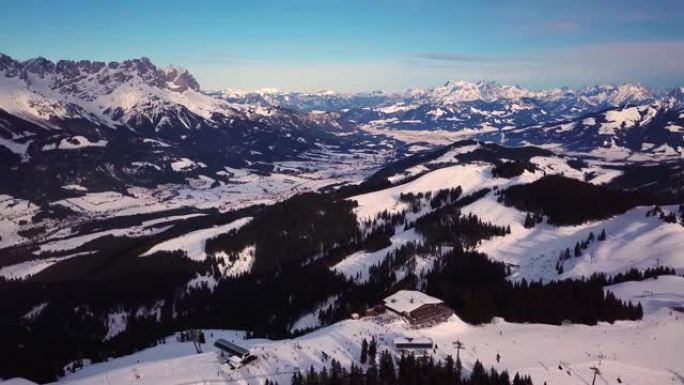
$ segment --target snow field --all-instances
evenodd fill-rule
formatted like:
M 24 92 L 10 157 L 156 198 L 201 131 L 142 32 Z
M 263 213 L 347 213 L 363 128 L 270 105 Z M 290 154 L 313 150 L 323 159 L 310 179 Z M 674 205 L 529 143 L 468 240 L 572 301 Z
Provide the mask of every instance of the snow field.
M 241 341 L 240 333 L 232 331 L 204 331 L 207 339 L 203 354 L 195 355 L 191 343 L 178 343 L 168 337 L 169 342 L 128 356 L 89 366 L 78 372 L 68 375 L 62 382 L 70 384 L 162 384 L 215 383 L 262 384 L 266 378 L 288 385 L 294 370 L 306 370 L 313 365 L 317 370 L 330 363 L 324 359 L 323 353 L 347 366 L 359 360 L 361 339 L 377 338 L 380 351 L 387 349 L 396 353 L 392 345 L 393 338 L 402 336 L 431 338 L 436 344 L 435 357 L 443 359 L 448 355 L 457 355 L 453 343 L 459 339 L 466 345 L 460 356 L 467 370 L 478 360 L 482 361 L 486 368 L 493 366 L 499 370 L 530 374 L 537 384 L 573 385 L 591 380 L 591 366 L 598 365 L 606 382 L 614 384 L 619 376 L 624 384 L 676 384 L 677 373 L 682 374 L 684 367 L 678 353 L 684 340 L 683 326 L 684 314 L 662 310 L 647 316 L 642 322 L 618 322 L 614 324 L 556 326 L 535 324 L 513 324 L 500 320 L 481 326 L 468 325 L 454 316 L 448 322 L 426 329 L 413 329 L 397 318 L 392 322 L 381 325 L 366 319 L 344 321 L 292 340 L 273 341 L 256 339 Z M 248 348 L 258 356 L 257 360 L 237 370 L 230 370 L 218 361 L 212 342 L 225 333 L 236 338 L 237 343 Z M 498 353 L 502 361 L 495 361 Z

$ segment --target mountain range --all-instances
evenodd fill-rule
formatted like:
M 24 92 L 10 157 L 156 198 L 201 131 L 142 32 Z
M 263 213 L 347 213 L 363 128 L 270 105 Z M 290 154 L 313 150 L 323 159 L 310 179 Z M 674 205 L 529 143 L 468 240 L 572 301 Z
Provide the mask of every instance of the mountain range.
M 227 102 L 203 93 L 194 77 L 186 70 L 177 67 L 159 68 L 145 58 L 109 63 L 85 61 L 60 61 L 56 63 L 40 58 L 20 62 L 0 54 L 0 177 L 5 181 L 2 193 L 35 198 L 64 194 L 63 185 L 84 184 L 96 190 L 121 189 L 128 185 L 151 186 L 167 183 L 182 183 L 200 169 L 205 173 L 226 173 L 225 167 L 238 168 L 249 167 L 269 172 L 272 161 L 299 159 L 327 151 L 328 147 L 349 149 L 357 146 L 369 136 L 353 128 L 335 113 L 312 113 L 275 106 L 240 105 Z M 352 135 L 338 135 L 341 131 Z
M 229 183 L 225 167 L 273 172 L 273 162 L 327 157 L 338 148 L 345 152 L 384 152 L 396 157 L 405 154 L 405 145 L 423 141 L 418 137 L 407 141 L 396 134 L 407 131 L 436 131 L 508 145 L 535 144 L 606 157 L 628 157 L 638 154 L 679 157 L 684 151 L 684 90 L 680 87 L 664 90 L 650 90 L 638 84 L 608 85 L 535 91 L 489 81 L 450 81 L 436 88 L 389 92 L 338 93 L 333 91 L 302 93 L 275 90 L 210 92 L 201 90 L 197 81 L 187 70 L 177 67 L 159 68 L 146 58 L 106 63 L 102 62 L 61 60 L 55 63 L 43 58 L 19 61 L 0 54 L 0 177 L 9 182 L 0 192 L 38 200 L 68 194 L 61 186 L 87 184 L 90 190 L 125 190 L 126 186 L 152 187 L 166 183 L 185 184 L 188 178 L 209 175 L 220 183 Z
M 676 376 L 684 285 L 684 176 L 684 89 L 651 90 L 638 84 L 608 85 L 535 91 L 494 82 L 449 81 L 440 87 L 393 92 L 364 92 L 204 91 L 190 72 L 178 67 L 161 68 L 145 58 L 117 62 L 18 60 L 0 54 L 0 339 L 0 378 L 19 376 L 42 382 L 153 384 L 211 382 L 227 380 L 262 385 L 264 379 L 296 384 L 297 374 L 307 372 L 307 383 L 323 384 L 327 369 L 332 383 L 339 363 L 367 368 L 367 383 L 379 383 L 362 345 L 373 344 L 401 359 L 397 338 L 429 338 L 436 344 L 425 352 L 438 360 L 461 354 L 464 370 L 475 372 L 476 361 L 532 376 L 535 384 L 586 382 L 593 364 L 617 383 L 666 383 Z M 392 314 L 387 298 L 397 292 L 432 297 L 450 316 L 421 325 L 407 323 L 406 313 Z M 253 352 L 255 360 L 230 369 L 211 344 L 220 338 L 230 339 Z M 560 345 L 549 357 L 538 355 L 539 346 Z M 209 343 L 190 347 L 190 334 Z

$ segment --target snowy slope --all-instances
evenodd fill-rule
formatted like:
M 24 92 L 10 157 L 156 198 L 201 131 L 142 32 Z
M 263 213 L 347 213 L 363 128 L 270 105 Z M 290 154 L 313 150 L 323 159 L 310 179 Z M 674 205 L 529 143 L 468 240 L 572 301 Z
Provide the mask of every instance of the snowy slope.
M 456 351 L 452 343 L 460 339 L 465 345 L 461 358 L 467 370 L 478 358 L 485 366 L 530 374 L 535 382 L 563 385 L 586 383 L 591 376 L 590 366 L 599 365 L 605 383 L 615 383 L 619 376 L 624 384 L 668 384 L 684 371 L 678 352 L 684 340 L 682 329 L 683 314 L 660 311 L 651 314 L 643 322 L 618 322 L 614 324 L 556 326 L 532 324 L 511 324 L 500 320 L 483 326 L 472 326 L 464 323 L 454 316 L 446 323 L 425 329 L 412 329 L 399 318 L 380 324 L 369 320 L 345 321 L 292 340 L 273 341 L 265 340 L 243 340 L 236 332 L 204 331 L 208 341 L 203 354 L 194 354 L 191 343 L 180 344 L 169 338 L 167 343 L 129 356 L 90 366 L 65 378 L 61 383 L 78 384 L 178 384 L 224 382 L 244 384 L 262 384 L 266 378 L 281 384 L 288 384 L 294 370 L 306 370 L 312 365 L 319 369 L 330 362 L 324 360 L 323 353 L 347 366 L 359 360 L 361 339 L 376 336 L 380 350 L 388 349 L 395 352 L 391 341 L 399 336 L 432 338 L 437 347 L 435 357 L 444 359 L 448 353 L 455 357 Z M 227 336 L 248 348 L 259 358 L 255 361 L 235 371 L 220 364 L 212 344 L 215 339 Z M 539 349 L 545 346 L 555 346 L 563 349 L 545 349 L 542 356 Z M 497 363 L 495 357 L 499 353 L 502 361 Z
M 616 217 L 575 226 L 554 226 L 543 223 L 527 230 L 523 225 L 526 213 L 499 202 L 493 190 L 484 197 L 462 208 L 464 214 L 473 213 L 483 220 L 501 226 L 510 226 L 511 234 L 486 240 L 477 248 L 492 258 L 514 266 L 512 279 L 547 280 L 587 277 L 594 273 L 604 273 L 611 275 L 634 268 L 643 269 L 660 266 L 669 266 L 684 272 L 684 258 L 680 252 L 684 247 L 684 227 L 677 224 L 669 224 L 658 218 L 646 216 L 647 207 L 636 208 Z M 537 156 L 529 159 L 538 169 L 510 179 L 492 177 L 493 165 L 483 162 L 473 162 L 454 165 L 427 172 L 425 165 L 420 164 L 406 170 L 421 169 L 424 174 L 408 183 L 350 198 L 358 202 L 356 213 L 360 221 L 372 219 L 384 210 L 394 213 L 409 209 L 409 204 L 398 199 L 402 193 L 422 193 L 461 186 L 464 196 L 485 187 L 503 189 L 510 185 L 533 182 L 544 175 L 559 174 L 581 180 L 591 173 L 591 183 L 599 184 L 608 183 L 623 172 L 591 162 L 580 169 L 570 166 L 567 159 L 553 156 Z M 388 253 L 410 241 L 418 241 L 422 238 L 412 230 L 406 231 L 399 225 L 389 247 L 373 252 L 361 251 L 351 254 L 332 268 L 352 279 L 367 280 L 369 268 L 382 262 Z M 557 275 L 556 266 L 560 254 L 568 248 L 573 251 L 575 244 L 588 238 L 591 232 L 596 238 L 605 229 L 608 239 L 601 242 L 592 242 L 580 257 L 574 257 L 563 262 L 563 274 Z M 429 207 L 423 206 L 417 213 L 407 212 L 407 220 L 412 221 L 430 211 Z M 453 156 L 448 152 L 440 159 L 453 161 Z M 664 208 L 665 212 L 678 211 L 675 206 Z M 400 179 L 398 174 L 387 179 Z
M 512 208 L 507 208 L 489 197 L 465 207 L 463 212 L 472 212 L 486 220 L 502 225 L 511 225 L 512 234 L 506 236 L 493 238 L 485 242 L 478 248 L 493 259 L 520 266 L 514 270 L 513 279 L 555 279 L 587 277 L 594 273 L 603 272 L 610 275 L 636 268 L 641 270 L 659 265 L 672 267 L 680 271 L 684 271 L 684 256 L 681 252 L 684 248 L 684 227 L 676 224 L 669 224 L 656 217 L 646 217 L 647 208 L 640 207 L 604 221 L 598 221 L 576 226 L 565 226 L 559 227 L 546 224 L 540 224 L 531 229 L 525 229 L 522 224 L 526 215 Z M 564 273 L 560 276 L 556 274 L 555 265 L 561 252 L 568 248 L 572 251 L 576 243 L 585 240 L 592 232 L 596 237 L 602 230 L 606 230 L 607 240 L 600 242 L 592 242 L 580 257 L 573 257 L 563 263 Z
M 414 193 L 435 191 L 460 186 L 463 191 L 462 195 L 464 196 L 484 188 L 491 188 L 495 186 L 503 186 L 508 184 L 530 182 L 541 176 L 540 172 L 536 175 L 527 172 L 520 176 L 511 180 L 495 178 L 491 175 L 491 165 L 485 164 L 464 164 L 441 168 L 426 174 L 410 182 L 391 188 L 358 196 L 351 198 L 359 204 L 355 210 L 359 220 L 371 219 L 384 210 L 391 212 L 398 212 L 409 207 L 398 199 L 401 193 Z
M 224 225 L 205 229 L 197 230 L 169 240 L 160 243 L 154 246 L 141 256 L 148 256 L 160 251 L 169 251 L 180 250 L 186 253 L 187 258 L 199 261 L 206 259 L 205 245 L 207 240 L 216 236 L 241 227 L 248 223 L 253 218 L 245 217 Z
M 645 311 L 651 313 L 656 312 L 664 308 L 681 307 L 684 303 L 684 277 L 678 276 L 660 276 L 656 279 L 654 278 L 641 281 L 630 281 L 617 284 L 605 288 L 612 292 L 618 297 L 624 300 L 628 300 L 634 303 L 641 303 Z

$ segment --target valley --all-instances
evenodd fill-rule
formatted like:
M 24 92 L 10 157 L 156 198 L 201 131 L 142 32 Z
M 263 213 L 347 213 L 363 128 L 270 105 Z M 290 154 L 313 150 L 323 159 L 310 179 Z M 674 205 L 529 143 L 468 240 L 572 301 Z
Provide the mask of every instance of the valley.
M 23 377 L 38 383 L 108 384 L 294 383 L 300 373 L 310 377 L 340 367 L 375 371 L 375 362 L 361 362 L 362 340 L 376 338 L 379 357 L 386 350 L 397 365 L 403 360 L 395 338 L 431 339 L 435 347 L 422 353 L 437 367 L 460 354 L 464 375 L 475 376 L 481 368 L 528 376 L 534 384 L 590 384 L 594 367 L 600 367 L 599 384 L 681 384 L 684 371 L 677 352 L 684 336 L 684 204 L 682 167 L 684 103 L 681 87 L 653 91 L 635 83 L 533 91 L 492 82 L 451 81 L 435 88 L 390 92 L 205 91 L 188 71 L 177 67 L 160 68 L 145 58 L 115 62 L 19 60 L 0 54 L 0 309 L 2 313 L 0 378 Z M 436 298 L 455 313 L 447 321 L 414 328 L 403 317 L 381 308 L 383 299 L 400 290 L 420 291 Z M 221 337 L 244 346 L 257 358 L 237 368 L 223 361 L 213 343 Z M 192 330 L 203 334 L 202 353 L 181 335 Z M 466 348 L 456 351 L 454 342 L 462 341 Z

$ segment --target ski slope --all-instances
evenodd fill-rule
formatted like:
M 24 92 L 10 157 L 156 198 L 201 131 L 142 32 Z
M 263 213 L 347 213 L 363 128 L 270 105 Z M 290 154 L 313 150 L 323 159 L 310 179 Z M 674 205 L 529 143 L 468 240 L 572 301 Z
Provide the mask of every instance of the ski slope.
M 541 173 L 531 173 L 526 171 L 521 175 L 512 179 L 494 178 L 491 173 L 491 164 L 470 163 L 470 164 L 457 165 L 438 169 L 428 173 L 410 182 L 386 189 L 349 198 L 359 203 L 355 211 L 359 220 L 373 219 L 376 215 L 385 210 L 391 213 L 399 212 L 408 207 L 406 203 L 400 201 L 399 198 L 402 193 L 426 193 L 460 186 L 463 190 L 462 197 L 481 189 L 506 186 L 521 183 L 529 183 L 541 177 Z
M 467 371 L 478 358 L 487 367 L 530 374 L 536 384 L 574 385 L 591 382 L 591 366 L 597 365 L 603 374 L 598 384 L 613 384 L 620 378 L 623 384 L 678 384 L 684 371 L 684 364 L 679 353 L 684 342 L 684 314 L 660 308 L 640 322 L 618 322 L 614 324 L 556 326 L 535 324 L 514 324 L 499 320 L 480 326 L 469 325 L 454 316 L 447 322 L 427 329 L 413 329 L 397 317 L 378 324 L 369 319 L 343 321 L 295 339 L 276 341 L 259 339 L 243 340 L 244 334 L 234 331 L 205 331 L 207 343 L 202 354 L 195 354 L 191 343 L 177 343 L 173 337 L 167 338 L 167 343 L 124 357 L 88 366 L 77 372 L 66 376 L 60 383 L 79 385 L 110 384 L 126 385 L 131 384 L 165 385 L 211 383 L 262 384 L 266 378 L 284 385 L 288 384 L 294 370 L 305 370 L 312 366 L 318 369 L 330 363 L 324 355 L 337 360 L 346 366 L 359 361 L 361 340 L 376 336 L 381 351 L 387 349 L 396 354 L 392 341 L 398 337 L 428 337 L 435 342 L 436 348 L 432 353 L 437 359 L 456 354 L 453 342 L 459 340 L 466 344 L 460 355 Z M 233 370 L 220 363 L 212 343 L 221 336 L 248 348 L 258 356 L 257 360 L 239 369 Z M 501 355 L 501 362 L 496 362 L 496 354 Z
M 185 252 L 187 257 L 193 260 L 200 261 L 206 259 L 205 245 L 207 240 L 234 229 L 238 229 L 248 223 L 253 218 L 249 217 L 245 217 L 224 225 L 194 231 L 183 235 L 160 243 L 154 246 L 141 256 L 148 256 L 161 251 L 169 251 L 180 250 Z
M 503 237 L 495 237 L 482 243 L 478 249 L 487 254 L 490 258 L 518 266 L 513 273 L 512 279 L 546 280 L 587 277 L 594 273 L 602 272 L 611 275 L 634 268 L 641 270 L 662 266 L 674 267 L 678 272 L 684 271 L 684 227 L 677 224 L 669 224 L 656 217 L 646 217 L 647 207 L 638 207 L 623 214 L 601 221 L 596 221 L 576 226 L 555 226 L 542 223 L 528 230 L 522 226 L 525 214 L 513 208 L 506 207 L 496 201 L 493 196 L 488 196 L 462 209 L 465 213 L 472 212 L 485 220 L 504 226 L 511 225 L 511 234 Z M 573 252 L 576 243 L 585 240 L 592 232 L 596 238 L 604 229 L 607 234 L 607 240 L 591 242 L 579 257 L 573 257 L 563 262 L 564 273 L 558 276 L 555 266 L 561 252 L 568 248 Z M 665 211 L 674 210 L 676 207 L 665 207 Z

